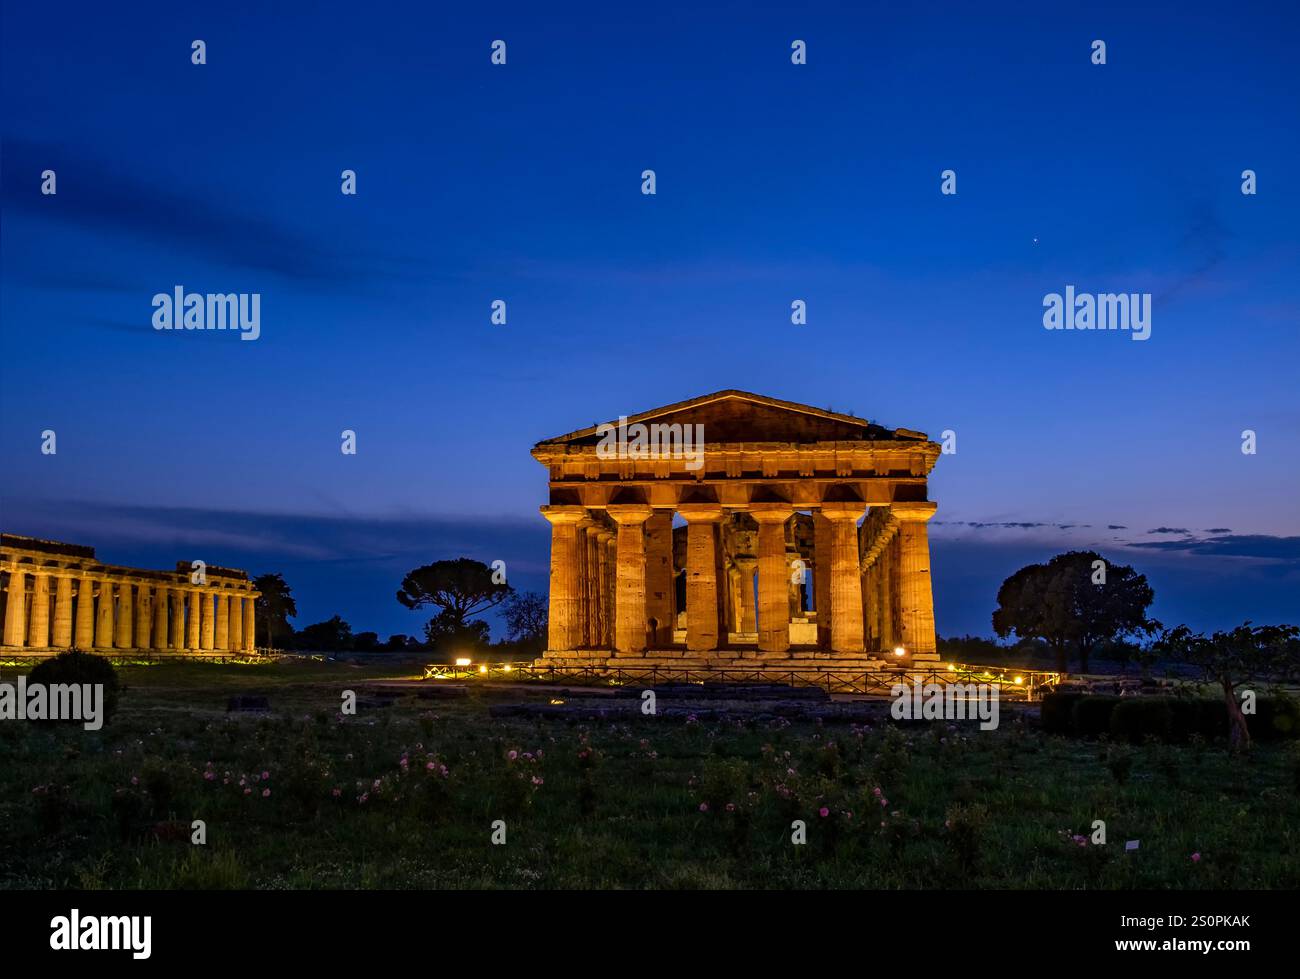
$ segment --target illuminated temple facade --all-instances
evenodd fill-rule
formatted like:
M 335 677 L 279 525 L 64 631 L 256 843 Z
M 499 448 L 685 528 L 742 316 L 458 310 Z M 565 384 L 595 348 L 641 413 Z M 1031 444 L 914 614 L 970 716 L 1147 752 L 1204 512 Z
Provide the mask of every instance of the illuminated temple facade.
M 927 525 L 937 506 L 928 499 L 927 478 L 942 450 L 919 431 L 885 428 L 854 416 L 729 389 L 539 442 L 531 453 L 549 472 L 549 502 L 540 509 L 551 525 L 549 635 L 542 663 L 563 666 L 693 666 L 868 667 L 937 661 Z
M 185 653 L 251 652 L 254 648 L 254 606 L 259 594 L 244 571 L 180 562 L 174 571 L 155 571 L 105 564 L 95 558 L 95 548 L 3 533 L 0 537 L 0 574 L 5 592 L 0 603 L 2 647 L 7 652 L 46 652 L 75 648 L 83 650 L 118 650 Z

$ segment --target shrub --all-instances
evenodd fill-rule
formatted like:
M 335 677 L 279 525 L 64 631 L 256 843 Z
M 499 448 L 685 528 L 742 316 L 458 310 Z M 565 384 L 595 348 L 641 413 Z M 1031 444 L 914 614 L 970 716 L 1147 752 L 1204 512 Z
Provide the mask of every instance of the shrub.
M 1081 737 L 1097 738 L 1109 733 L 1111 713 L 1122 698 L 1108 695 L 1085 695 L 1074 706 L 1072 714 L 1074 732 Z
M 1107 752 L 1105 758 L 1105 764 L 1117 784 L 1122 785 L 1127 781 L 1133 764 L 1133 756 L 1131 750 L 1122 745 L 1112 745 Z
M 1300 736 L 1300 705 L 1292 698 L 1285 695 L 1270 696 L 1257 699 L 1257 713 L 1253 716 L 1247 716 L 1247 723 L 1252 737 L 1262 741 L 1271 741 L 1293 739 Z
M 1042 729 L 1047 733 L 1068 736 L 1074 734 L 1073 717 L 1074 706 L 1085 695 L 1075 692 L 1053 692 L 1045 695 L 1042 700 L 1040 717 Z
M 957 804 L 949 807 L 946 813 L 945 827 L 948 831 L 948 841 L 961 867 L 968 871 L 975 869 L 979 861 L 983 839 L 989 819 L 987 808 L 978 804 Z
M 1164 742 L 1170 740 L 1172 727 L 1172 712 L 1168 698 L 1160 697 L 1121 698 L 1110 713 L 1110 732 L 1116 739 L 1139 743 L 1150 736 Z
M 116 710 L 119 690 L 119 680 L 113 665 L 106 658 L 77 650 L 71 650 L 42 662 L 32 669 L 27 678 L 27 685 L 42 684 L 48 687 L 58 684 L 103 684 L 102 722 L 106 723 Z

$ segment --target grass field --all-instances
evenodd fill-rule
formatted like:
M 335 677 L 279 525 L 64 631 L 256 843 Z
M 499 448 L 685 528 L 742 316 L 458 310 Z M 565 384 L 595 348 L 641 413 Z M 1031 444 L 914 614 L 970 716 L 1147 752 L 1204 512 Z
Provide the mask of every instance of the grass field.
M 420 699 L 414 684 L 384 708 L 366 688 L 412 671 L 322 664 L 266 666 L 171 665 L 124 668 L 120 712 L 99 732 L 14 721 L 0 723 L 0 886 L 7 888 L 849 888 L 1293 888 L 1300 884 L 1300 766 L 1293 746 L 1262 744 L 1241 760 L 1220 744 L 1133 747 L 1059 739 L 1038 733 L 1031 718 L 1004 710 L 1000 729 L 981 733 L 975 725 L 830 725 L 736 715 L 712 722 L 630 714 L 620 723 L 490 718 L 489 704 L 556 697 L 555 689 L 475 686 L 461 699 Z M 265 694 L 271 714 L 226 713 L 228 695 Z M 356 689 L 363 703 L 355 717 L 338 713 L 343 689 Z M 1105 821 L 1107 845 L 1089 843 L 1095 819 Z M 206 845 L 190 842 L 194 819 L 206 825 Z M 792 843 L 793 821 L 806 822 L 806 845 Z M 504 821 L 505 844 L 493 845 L 493 822 Z

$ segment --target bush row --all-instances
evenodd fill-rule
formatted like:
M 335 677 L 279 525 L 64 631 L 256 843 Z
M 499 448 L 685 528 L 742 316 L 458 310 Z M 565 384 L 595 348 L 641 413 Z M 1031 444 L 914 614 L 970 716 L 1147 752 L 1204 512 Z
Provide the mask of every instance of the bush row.
M 1103 735 L 1136 743 L 1151 737 L 1170 743 L 1186 742 L 1194 733 L 1209 740 L 1227 737 L 1228 713 L 1226 704 L 1220 699 L 1155 696 L 1125 697 L 1062 692 L 1046 694 L 1042 701 L 1041 722 L 1044 732 L 1092 739 Z M 1245 715 L 1252 739 L 1266 742 L 1300 737 L 1300 703 L 1288 696 L 1258 697 L 1255 715 Z

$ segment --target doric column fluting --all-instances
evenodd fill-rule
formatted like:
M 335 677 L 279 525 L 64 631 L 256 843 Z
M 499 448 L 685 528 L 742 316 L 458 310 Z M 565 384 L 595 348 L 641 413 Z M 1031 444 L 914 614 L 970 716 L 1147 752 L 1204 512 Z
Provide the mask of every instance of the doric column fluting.
M 255 649 L 255 600 L 251 597 L 243 597 L 242 601 L 243 609 L 243 650 L 252 653 Z
M 182 651 L 185 647 L 185 609 L 183 592 L 177 588 L 169 588 L 169 623 L 170 623 L 168 644 L 172 651 Z
M 739 580 L 740 615 L 739 620 L 739 632 L 750 634 L 757 632 L 757 623 L 755 599 L 755 584 L 754 577 L 757 567 L 757 559 L 747 554 L 734 558 Z
M 156 599 L 156 589 L 146 585 L 139 585 L 135 590 L 135 606 L 133 612 L 135 619 L 134 631 L 137 647 L 143 649 L 151 648 L 151 640 Z
M 660 647 L 671 644 L 675 625 L 675 593 L 673 579 L 672 529 L 673 513 L 666 509 L 656 509 L 646 523 L 646 612 L 648 620 L 653 620 L 654 626 L 653 642 Z
M 580 647 L 582 640 L 581 601 L 577 562 L 577 524 L 587 516 L 584 508 L 575 506 L 544 506 L 540 510 L 552 526 L 548 628 L 548 650 L 553 651 L 570 651 Z
M 21 647 L 26 644 L 27 634 L 27 623 L 26 572 L 19 570 L 9 572 L 6 596 L 6 613 L 3 640 L 4 646 Z
M 718 578 L 717 527 L 723 513 L 720 506 L 709 504 L 681 504 L 677 510 L 687 523 L 686 571 L 686 594 L 687 648 L 692 651 L 707 651 L 719 648 L 719 583 Z
M 818 646 L 823 649 L 830 649 L 831 637 L 831 601 L 830 596 L 831 564 L 831 529 L 829 520 L 819 511 L 813 513 L 814 537 L 814 602 L 816 617 Z
M 837 504 L 824 504 L 821 513 L 829 521 L 831 530 L 830 555 L 830 579 L 829 583 L 831 618 L 831 648 L 834 652 L 846 654 L 860 654 L 864 651 L 863 636 L 863 617 L 857 523 L 865 512 L 865 504 Z
M 213 593 L 205 588 L 198 588 L 200 617 L 200 648 L 205 651 L 213 651 L 215 638 L 215 629 L 213 601 L 214 597 Z
M 784 526 L 794 511 L 789 504 L 760 503 L 751 505 L 750 513 L 759 525 L 758 540 L 758 597 L 757 620 L 760 652 L 783 653 L 789 650 L 789 600 Z
M 114 612 L 114 646 L 119 649 L 132 649 L 134 608 L 133 603 L 133 586 L 124 582 L 116 585 L 117 599 Z
M 227 592 L 217 592 L 216 597 L 215 624 L 214 649 L 220 651 L 229 650 L 229 597 Z
M 647 645 L 645 524 L 652 514 L 652 508 L 643 504 L 618 504 L 607 507 L 610 517 L 617 523 L 615 583 L 616 599 L 615 650 L 619 653 L 642 653 Z
M 170 604 L 171 588 L 164 586 L 159 586 L 154 588 L 154 599 L 152 611 L 152 648 L 159 650 L 164 650 L 168 648 L 170 635 L 172 630 L 169 618 L 171 613 Z
M 49 647 L 50 604 L 50 577 L 48 573 L 34 572 L 31 605 L 29 613 L 29 626 L 28 645 L 35 649 L 44 649 Z
M 55 605 L 52 644 L 55 648 L 65 649 L 71 647 L 73 631 L 73 580 L 68 574 L 60 574 L 56 577 L 55 588 Z
M 77 649 L 88 650 L 94 647 L 95 616 L 94 593 L 94 579 L 83 577 L 77 580 L 75 633 L 74 644 Z
M 244 647 L 243 638 L 243 597 L 237 593 L 230 597 L 230 612 L 229 643 L 231 650 L 242 651 Z
M 108 578 L 102 578 L 97 581 L 97 614 L 94 646 L 98 649 L 112 649 L 114 641 L 114 627 L 115 601 L 113 583 Z
M 900 642 L 913 659 L 937 659 L 927 523 L 936 510 L 936 503 L 917 503 L 892 504 L 891 511 L 899 521 L 898 538 L 898 564 L 897 573 Z

